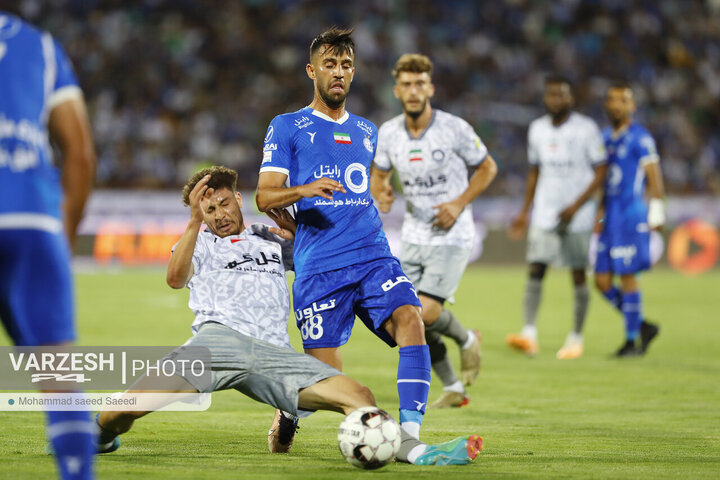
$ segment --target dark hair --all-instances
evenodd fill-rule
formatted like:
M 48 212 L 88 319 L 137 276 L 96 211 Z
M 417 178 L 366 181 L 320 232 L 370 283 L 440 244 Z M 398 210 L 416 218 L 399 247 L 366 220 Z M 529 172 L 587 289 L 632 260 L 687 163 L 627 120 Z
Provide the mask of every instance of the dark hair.
M 338 27 L 334 26 L 318 35 L 312 40 L 310 47 L 310 56 L 312 57 L 323 45 L 327 45 L 330 50 L 333 54 L 340 55 L 348 53 L 353 56 L 356 48 L 351 36 L 353 29 L 341 29 Z
M 566 84 L 572 90 L 573 86 L 569 78 L 561 74 L 557 73 L 549 73 L 545 78 L 545 85 L 556 84 Z
M 419 54 L 411 54 L 404 54 L 398 59 L 392 72 L 393 76 L 396 80 L 398 76 L 401 72 L 420 73 L 427 73 L 431 78 L 433 71 L 433 65 L 431 60 L 427 56 Z
M 235 193 L 237 189 L 237 181 L 238 175 L 236 171 L 223 166 L 213 166 L 198 171 L 191 176 L 183 188 L 183 201 L 184 205 L 189 206 L 189 195 L 199 181 L 208 174 L 212 176 L 207 183 L 208 187 L 216 190 L 225 187 Z
M 610 83 L 609 88 L 610 89 L 627 89 L 632 91 L 632 87 L 630 83 L 626 80 L 622 79 L 615 79 Z

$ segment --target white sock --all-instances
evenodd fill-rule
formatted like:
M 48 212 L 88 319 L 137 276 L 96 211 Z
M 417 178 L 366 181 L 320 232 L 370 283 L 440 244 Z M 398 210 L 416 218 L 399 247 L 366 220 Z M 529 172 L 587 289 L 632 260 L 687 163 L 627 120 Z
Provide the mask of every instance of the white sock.
M 445 391 L 454 392 L 464 394 L 465 390 L 463 384 L 459 380 L 448 386 L 443 387 L 444 392 Z
M 473 330 L 468 330 L 468 338 L 462 346 L 461 349 L 464 350 L 470 347 L 477 339 L 475 334 Z
M 566 342 L 576 344 L 582 344 L 583 342 L 583 338 L 582 334 L 579 334 L 574 332 L 570 332 L 568 335 Z
M 424 453 L 427 448 L 427 445 L 423 444 L 422 444 L 411 449 L 407 456 L 409 463 L 414 464 L 418 457 Z
M 407 432 L 408 434 L 417 439 L 419 439 L 420 425 L 419 423 L 415 422 L 404 422 L 401 424 L 401 428 Z
M 525 325 L 522 330 L 521 333 L 522 336 L 527 337 L 533 340 L 537 340 L 537 327 L 534 325 Z

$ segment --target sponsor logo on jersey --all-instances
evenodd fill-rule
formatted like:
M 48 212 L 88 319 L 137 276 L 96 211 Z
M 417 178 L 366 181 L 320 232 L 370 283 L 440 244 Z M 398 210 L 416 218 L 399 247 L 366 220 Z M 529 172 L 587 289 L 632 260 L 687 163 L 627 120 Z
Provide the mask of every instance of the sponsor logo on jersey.
M 381 285 L 382 290 L 386 292 L 390 290 L 396 286 L 401 283 L 413 283 L 405 276 L 398 276 L 395 280 L 389 279 Z
M 270 163 L 272 160 L 272 151 L 268 150 L 263 152 L 263 157 L 262 164 L 266 163 Z
M 364 122 L 362 121 L 358 121 L 356 125 L 357 125 L 357 127 L 364 131 L 366 134 L 371 135 L 373 131 L 371 127 Z
M 334 140 L 335 143 L 347 144 L 351 144 L 351 139 L 349 134 L 348 133 L 338 132 L 333 132 Z
M 268 129 L 266 135 L 264 139 L 265 144 L 266 143 L 272 138 L 274 131 L 274 127 L 271 125 Z
M 422 150 L 420 149 L 414 149 L 409 151 L 409 161 L 411 162 L 418 161 L 422 161 L 423 159 L 422 154 Z
M 311 143 L 312 144 L 314 144 L 314 138 L 317 132 L 305 132 L 309 135 Z
M 257 265 L 267 265 L 268 263 L 272 263 L 281 264 L 280 254 L 273 253 L 268 256 L 265 252 L 260 252 L 259 257 L 255 257 L 251 254 L 247 253 L 242 255 L 242 260 L 236 260 L 228 263 L 224 268 L 227 269 L 236 269 L 240 266 L 247 263 L 253 262 Z
M 436 177 L 431 176 L 425 177 L 417 177 L 411 180 L 405 180 L 402 184 L 406 187 L 423 187 L 430 188 L 439 185 L 446 184 L 448 180 L 444 173 Z
M 302 129 L 307 127 L 315 123 L 308 118 L 309 117 L 303 116 L 302 117 L 294 120 L 294 124 L 298 129 Z
M 276 143 L 269 143 L 264 145 L 263 151 L 277 150 L 277 148 L 278 148 Z
M 373 152 L 373 148 L 372 141 L 367 137 L 366 136 L 363 140 L 363 144 L 368 152 L 372 153 Z

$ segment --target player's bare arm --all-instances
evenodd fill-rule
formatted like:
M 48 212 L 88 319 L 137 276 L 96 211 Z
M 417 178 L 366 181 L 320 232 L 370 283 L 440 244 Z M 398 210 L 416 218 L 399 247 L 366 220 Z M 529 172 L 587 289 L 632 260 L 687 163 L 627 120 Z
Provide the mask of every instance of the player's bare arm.
M 433 225 L 441 228 L 448 229 L 452 227 L 463 209 L 485 190 L 495 177 L 497 173 L 497 164 L 489 153 L 485 159 L 475 170 L 469 181 L 468 187 L 462 194 L 452 201 L 443 203 L 434 207 L 437 211 Z
M 648 215 L 648 226 L 652 229 L 658 231 L 662 231 L 665 221 L 665 216 L 663 200 L 664 196 L 664 185 L 661 170 L 658 162 L 646 163 L 643 167 L 647 180 L 648 189 L 650 197 Z
M 584 192 L 569 206 L 559 213 L 559 218 L 561 223 L 565 224 L 569 224 L 575 214 L 593 195 L 601 186 L 605 178 L 607 171 L 607 164 L 602 164 L 595 167 L 593 180 Z
M 395 197 L 390 182 L 392 175 L 392 170 L 388 171 L 384 171 L 374 167 L 371 172 L 370 187 L 372 196 L 377 202 L 379 210 L 383 213 L 388 213 L 395 200 Z
M 335 192 L 346 193 L 344 186 L 338 181 L 325 177 L 319 179 L 307 184 L 286 188 L 284 185 L 287 178 L 287 174 L 276 172 L 260 172 L 256 197 L 256 201 L 259 211 L 266 212 L 270 209 L 277 209 L 286 207 L 295 203 L 302 198 L 320 197 L 331 200 Z
M 70 245 L 74 245 L 78 225 L 81 219 L 85 204 L 93 186 L 96 168 L 96 157 L 86 107 L 83 99 L 80 97 L 67 100 L 54 107 L 50 113 L 48 126 L 51 138 L 61 151 L 63 160 L 62 177 L 62 182 L 64 194 L 63 214 L 66 234 Z
M 204 216 L 200 202 L 203 197 L 212 193 L 212 189 L 207 184 L 210 179 L 211 175 L 207 175 L 198 182 L 190 193 L 189 198 L 189 204 L 191 212 L 190 219 L 185 231 L 181 237 L 169 261 L 166 279 L 169 286 L 175 289 L 183 288 L 187 284 L 193 273 L 192 257 L 194 252 L 198 234 L 202 225 Z
M 539 166 L 531 166 L 526 181 L 526 187 L 523 205 L 520 212 L 513 220 L 510 226 L 508 234 L 513 239 L 518 239 L 522 237 L 527 227 L 527 216 L 534 197 L 536 187 L 539 174 Z

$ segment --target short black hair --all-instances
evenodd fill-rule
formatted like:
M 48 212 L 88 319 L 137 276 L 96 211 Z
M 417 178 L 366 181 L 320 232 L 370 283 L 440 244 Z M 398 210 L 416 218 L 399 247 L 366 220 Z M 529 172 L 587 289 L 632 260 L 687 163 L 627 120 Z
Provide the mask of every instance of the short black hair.
M 195 187 L 198 182 L 207 175 L 212 175 L 208 181 L 207 186 L 216 190 L 224 187 L 229 189 L 233 193 L 237 191 L 237 183 L 238 175 L 236 171 L 223 166 L 213 166 L 198 171 L 193 174 L 183 188 L 183 202 L 186 207 L 190 205 L 189 195 Z
M 334 26 L 318 35 L 312 40 L 310 47 L 310 58 L 324 45 L 327 45 L 332 52 L 337 55 L 342 55 L 348 53 L 352 56 L 355 51 L 355 44 L 351 37 L 354 29 L 344 29 Z
M 567 76 L 563 75 L 559 73 L 553 72 L 546 75 L 545 80 L 545 85 L 556 84 L 565 84 L 569 86 L 572 92 L 573 87 L 572 83 Z
M 624 79 L 615 79 L 609 84 L 609 89 L 627 89 L 632 91 L 632 86 L 629 81 L 628 81 Z

